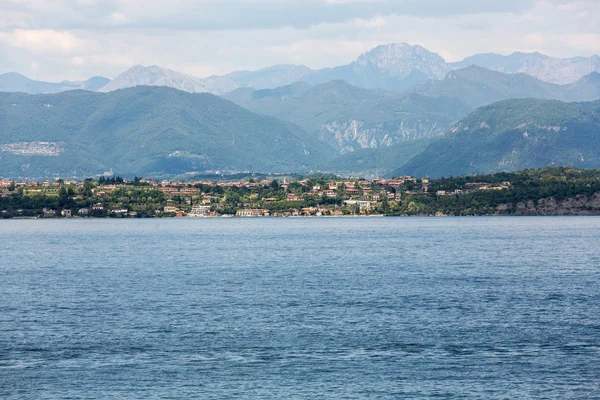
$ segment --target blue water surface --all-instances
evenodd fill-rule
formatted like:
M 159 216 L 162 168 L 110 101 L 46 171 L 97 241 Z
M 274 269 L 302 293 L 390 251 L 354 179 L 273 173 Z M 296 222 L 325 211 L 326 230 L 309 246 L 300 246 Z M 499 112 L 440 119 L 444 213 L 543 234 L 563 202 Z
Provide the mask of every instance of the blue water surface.
M 534 398 L 600 398 L 600 217 L 541 217 L 533 218 L 332 218 L 149 220 L 0 220 L 0 399 L 263 399 Z

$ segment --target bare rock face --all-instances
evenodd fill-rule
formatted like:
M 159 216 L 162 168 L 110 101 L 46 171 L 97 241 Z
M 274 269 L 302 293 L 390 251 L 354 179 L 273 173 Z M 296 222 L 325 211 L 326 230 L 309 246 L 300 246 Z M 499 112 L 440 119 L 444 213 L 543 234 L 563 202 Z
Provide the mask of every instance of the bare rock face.
M 580 195 L 573 198 L 569 198 L 558 201 L 553 197 L 541 199 L 536 202 L 530 201 L 517 203 L 514 207 L 514 213 L 509 212 L 513 209 L 513 204 L 509 203 L 505 204 L 501 204 L 496 208 L 497 214 L 505 214 L 510 213 L 514 215 L 596 215 L 600 214 L 600 191 L 591 196 Z
M 401 78 L 407 77 L 414 71 L 418 71 L 426 75 L 432 79 L 443 79 L 452 68 L 448 66 L 442 57 L 435 53 L 429 51 L 418 45 L 412 46 L 406 43 L 394 43 L 380 46 L 379 46 L 360 56 L 354 64 L 363 68 L 371 68 L 385 74 Z
M 533 76 L 541 80 L 561 85 L 572 83 L 593 72 L 600 71 L 600 61 L 598 56 L 587 58 L 583 58 L 561 59 L 539 55 L 541 57 L 532 58 L 524 62 L 516 72 L 523 73 Z
M 319 139 L 334 144 L 334 147 L 342 154 L 346 154 L 360 149 L 388 147 L 405 141 L 437 136 L 444 134 L 447 128 L 447 124 L 425 119 L 421 120 L 406 119 L 406 120 L 399 119 L 380 123 L 366 123 L 360 120 L 334 121 L 321 125 Z
M 118 76 L 99 91 L 104 92 L 108 92 L 121 89 L 138 86 L 165 86 L 192 93 L 197 93 L 208 92 L 201 79 L 174 71 L 169 69 L 156 66 L 144 67 L 146 66 L 137 65 L 132 67 Z
M 355 86 L 372 89 L 376 88 L 386 90 L 403 91 L 414 85 L 422 84 L 431 79 L 437 80 L 442 78 L 453 68 L 446 63 L 442 57 L 418 45 L 412 46 L 406 43 L 393 43 L 379 46 L 363 54 L 355 61 L 349 64 L 332 68 L 327 68 L 315 71 L 302 79 L 309 83 L 316 84 L 334 80 L 343 80 Z

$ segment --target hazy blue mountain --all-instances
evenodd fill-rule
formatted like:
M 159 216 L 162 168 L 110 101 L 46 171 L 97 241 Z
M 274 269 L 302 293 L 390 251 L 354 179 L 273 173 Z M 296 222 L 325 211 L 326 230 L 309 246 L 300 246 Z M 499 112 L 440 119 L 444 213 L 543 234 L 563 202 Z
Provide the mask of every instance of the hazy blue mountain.
M 68 82 L 75 85 L 74 89 L 81 89 L 93 91 L 99 91 L 103 87 L 107 85 L 110 81 L 110 79 L 103 77 L 92 77 L 87 80 L 78 82 L 71 82 L 65 81 L 60 83 Z
M 400 91 L 416 84 L 423 83 L 430 79 L 442 79 L 451 69 L 440 56 L 417 45 L 411 46 L 406 43 L 394 43 L 376 47 L 360 56 L 357 60 L 348 65 L 316 71 L 304 77 L 303 80 L 312 83 L 321 83 L 333 80 L 343 80 L 352 85 L 367 88 L 377 88 Z
M 318 84 L 338 80 L 342 80 L 352 85 L 365 88 L 378 88 L 388 90 L 403 90 L 413 85 L 425 82 L 431 79 L 442 79 L 451 69 L 440 56 L 427 50 L 420 46 L 411 46 L 405 43 L 393 43 L 376 47 L 360 56 L 357 60 L 347 65 L 313 71 L 305 66 L 287 65 L 274 66 L 257 71 L 236 72 L 223 76 L 236 82 L 239 88 L 250 87 L 257 89 L 268 89 L 280 86 L 285 86 L 298 81 L 304 81 L 314 84 Z
M 446 63 L 442 57 L 418 45 L 412 46 L 406 43 L 392 43 L 379 46 L 363 54 L 350 64 L 317 70 L 300 65 L 276 65 L 253 71 L 238 71 L 224 75 L 200 78 L 157 66 L 134 66 L 121 74 L 110 83 L 108 79 L 99 77 L 81 82 L 62 82 L 58 83 L 36 82 L 12 73 L 0 75 L 0 91 L 22 91 L 28 93 L 52 93 L 65 90 L 78 89 L 110 91 L 139 85 L 166 86 L 193 93 L 207 92 L 220 95 L 242 88 L 271 89 L 302 81 L 314 84 L 318 84 L 336 80 L 342 80 L 352 85 L 370 89 L 381 89 L 389 91 L 403 91 L 411 87 L 425 83 L 431 80 L 442 80 L 452 70 L 465 68 L 473 65 L 505 73 L 523 73 L 547 82 L 564 85 L 573 83 L 593 72 L 600 72 L 600 56 L 560 59 L 546 56 L 539 53 L 514 53 L 508 56 L 490 53 L 475 55 L 457 63 Z
M 521 73 L 536 77 L 545 82 L 564 84 L 573 83 L 595 71 L 600 71 L 600 59 L 596 56 L 588 58 L 557 59 L 537 53 L 514 53 L 509 56 L 493 54 L 481 54 L 470 57 L 459 63 L 448 64 L 438 55 L 418 45 L 412 46 L 406 43 L 392 43 L 379 46 L 363 54 L 355 61 L 347 65 L 315 70 L 299 65 L 277 65 L 254 71 L 239 71 L 224 75 L 199 78 L 156 66 L 145 67 L 137 65 L 124 72 L 101 90 L 105 92 L 140 85 L 166 86 L 193 93 L 206 92 L 221 95 L 240 88 L 271 89 L 302 81 L 314 84 L 319 84 L 337 80 L 342 80 L 354 86 L 370 89 L 381 89 L 389 91 L 402 91 L 429 81 L 443 80 L 449 72 L 455 69 L 463 69 L 473 65 L 499 72 L 510 73 Z
M 352 85 L 367 88 L 376 88 L 399 91 L 414 85 L 426 82 L 430 79 L 442 79 L 451 69 L 440 56 L 427 50 L 420 46 L 411 46 L 405 43 L 395 44 L 381 45 L 362 55 L 355 61 L 348 65 L 314 71 L 307 67 L 296 65 L 278 65 L 254 71 L 240 71 L 221 76 L 213 76 L 206 78 L 199 78 L 156 66 L 146 67 L 138 65 L 133 67 L 121 74 L 101 91 L 107 92 L 113 90 L 141 85 L 167 86 L 194 93 L 205 92 L 216 94 L 224 94 L 239 88 L 270 89 L 302 81 L 317 84 L 335 80 L 343 80 Z
M 455 68 L 463 68 L 471 65 L 475 65 L 501 72 L 510 73 L 524 73 L 535 77 L 541 80 L 562 85 L 572 83 L 593 72 L 600 72 L 600 57 L 596 56 L 588 57 L 578 57 L 566 59 L 553 58 L 539 53 L 524 53 L 516 52 L 506 56 L 492 53 L 475 55 L 467 58 L 461 62 L 449 64 Z
M 600 168 L 600 101 L 581 103 L 566 103 L 558 101 L 531 99 L 517 99 L 495 103 L 478 109 L 455 125 L 449 134 L 430 144 L 424 151 L 396 170 L 391 175 L 411 174 L 418 176 L 428 175 L 433 177 L 510 171 L 549 166 L 570 166 L 584 168 Z
M 470 66 L 463 69 L 452 71 L 442 80 L 436 81 L 432 80 L 425 84 L 411 89 L 412 92 L 430 96 L 444 96 L 457 98 L 475 108 L 479 106 L 503 100 L 515 98 L 526 98 L 555 99 L 565 101 L 591 101 L 599 98 L 600 81 L 596 73 L 583 78 L 575 83 L 561 86 L 545 82 L 526 74 L 507 74 L 476 66 Z
M 107 93 L 73 91 L 49 95 L 28 95 L 16 93 L 0 93 L 0 175 L 12 177 L 21 176 L 83 175 L 100 173 L 110 170 L 124 174 L 160 175 L 214 169 L 243 170 L 275 172 L 306 171 L 312 166 L 323 162 L 322 149 L 317 140 L 295 125 L 270 117 L 255 114 L 228 101 L 210 94 L 191 94 L 169 88 L 141 86 Z
M 55 83 L 33 80 L 21 74 L 12 72 L 0 75 L 0 92 L 19 92 L 31 94 L 54 93 L 70 90 L 80 89 L 96 91 L 107 84 L 110 80 L 103 77 L 93 77 L 87 80 L 74 82 L 66 81 Z
M 313 86 L 303 83 L 297 83 L 280 88 L 254 91 L 246 89 L 240 89 L 226 95 L 226 98 L 254 112 L 272 116 L 295 123 L 321 140 L 330 147 L 333 155 L 347 153 L 363 148 L 371 148 L 386 147 L 410 140 L 441 135 L 458 120 L 473 110 L 459 100 L 443 97 L 428 97 L 417 94 L 405 95 L 361 88 L 339 80 Z
M 288 85 L 302 80 L 307 75 L 314 71 L 309 68 L 304 66 L 294 65 L 277 65 L 270 67 L 254 71 L 241 71 L 230 73 L 223 77 L 234 81 L 239 88 L 248 87 L 258 89 L 269 89 Z M 215 79 L 215 76 L 207 79 L 208 80 Z
M 563 85 L 573 83 L 595 71 L 600 71 L 600 60 L 599 56 L 564 59 L 553 58 L 537 53 L 514 53 L 509 56 L 493 54 L 483 54 L 470 57 L 461 62 L 449 64 L 444 61 L 442 57 L 419 46 L 411 46 L 405 43 L 393 43 L 376 47 L 360 56 L 357 60 L 347 65 L 313 71 L 303 66 L 277 66 L 259 71 L 234 73 L 224 77 L 234 80 L 239 87 L 252 87 L 256 89 L 272 88 L 302 80 L 312 84 L 318 84 L 336 80 L 342 80 L 352 85 L 365 88 L 377 88 L 396 91 L 402 91 L 413 86 L 425 83 L 430 80 L 443 80 L 447 73 L 455 69 L 462 69 L 473 65 L 509 74 L 523 73 L 537 78 L 541 81 Z M 283 72 L 286 79 L 274 81 L 270 75 Z M 265 74 L 270 78 L 265 80 L 259 79 Z
M 277 104 L 281 101 L 291 98 L 298 98 L 310 91 L 313 90 L 313 86 L 305 82 L 297 82 L 289 85 L 279 87 L 271 89 L 266 89 L 256 90 L 252 88 L 241 88 L 223 95 L 224 97 L 241 105 L 245 105 L 252 106 L 252 103 L 256 101 L 273 101 Z
M 203 93 L 224 94 L 239 88 L 249 87 L 264 88 L 273 88 L 286 85 L 300 80 L 311 71 L 308 67 L 289 65 L 279 65 L 255 71 L 241 71 L 222 76 L 213 76 L 206 78 L 200 78 L 180 73 L 169 69 L 156 66 L 145 67 L 137 64 L 118 76 L 108 85 L 103 88 L 101 92 L 108 92 L 119 89 L 138 86 L 165 86 L 192 93 Z
M 565 98 L 576 101 L 580 101 L 600 99 L 600 73 L 594 72 L 586 76 L 571 84 L 565 85 L 563 88 L 565 92 Z
M 102 92 L 108 92 L 121 89 L 139 86 L 165 86 L 191 93 L 201 93 L 209 91 L 202 79 L 157 66 L 149 66 L 135 65 L 119 75 L 108 84 L 99 90 Z

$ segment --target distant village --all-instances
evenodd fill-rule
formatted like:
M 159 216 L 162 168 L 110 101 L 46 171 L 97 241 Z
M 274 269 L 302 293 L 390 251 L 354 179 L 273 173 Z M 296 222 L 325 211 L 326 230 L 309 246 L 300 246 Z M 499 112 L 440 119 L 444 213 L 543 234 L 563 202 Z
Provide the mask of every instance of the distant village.
M 243 217 L 353 216 L 413 215 L 420 213 L 418 198 L 428 197 L 461 196 L 476 191 L 506 190 L 510 188 L 511 182 L 466 182 L 462 185 L 440 185 L 426 178 L 420 179 L 408 176 L 391 179 L 329 179 L 320 177 L 292 180 L 285 178 L 223 182 L 205 181 L 179 181 L 136 178 L 132 180 L 115 177 L 101 177 L 97 180 L 88 179 L 84 181 L 64 180 L 33 182 L 0 181 L 0 218 L 16 218 L 157 217 L 194 218 L 211 217 Z

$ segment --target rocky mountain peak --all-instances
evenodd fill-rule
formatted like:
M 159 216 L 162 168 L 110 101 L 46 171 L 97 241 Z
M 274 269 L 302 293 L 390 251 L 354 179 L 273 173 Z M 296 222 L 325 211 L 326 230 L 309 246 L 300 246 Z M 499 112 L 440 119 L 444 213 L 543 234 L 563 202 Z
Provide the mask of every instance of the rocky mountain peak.
M 161 67 L 155 65 L 146 67 L 141 65 L 135 65 L 118 76 L 112 81 L 101 89 L 102 92 L 108 92 L 119 89 L 144 85 L 151 86 L 166 86 L 192 93 L 204 92 L 208 92 L 201 79 L 174 71 L 167 68 Z
M 437 79 L 442 79 L 451 68 L 446 63 L 442 57 L 435 53 L 429 51 L 418 45 L 412 46 L 406 43 L 392 43 L 379 46 L 365 53 L 358 58 L 354 65 L 362 67 L 370 67 L 393 76 L 401 77 L 405 77 L 415 70 L 422 72 L 430 78 Z

